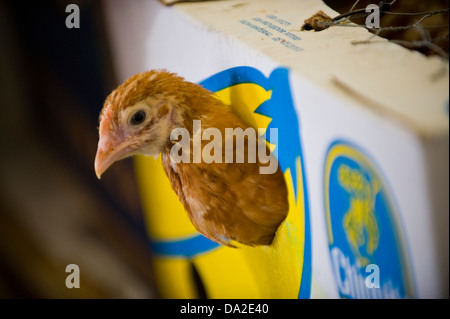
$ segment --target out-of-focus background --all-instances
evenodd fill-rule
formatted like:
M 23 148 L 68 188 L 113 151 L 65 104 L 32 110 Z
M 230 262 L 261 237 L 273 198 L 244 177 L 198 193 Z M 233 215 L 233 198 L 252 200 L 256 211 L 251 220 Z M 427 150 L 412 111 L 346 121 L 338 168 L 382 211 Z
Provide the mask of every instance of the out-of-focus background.
M 98 117 L 105 98 L 118 84 L 114 70 L 103 13 L 106 1 L 70 0 L 54 0 L 26 2 L 0 0 L 0 298 L 151 298 L 158 297 L 154 284 L 150 250 L 131 160 L 125 160 L 113 165 L 99 182 L 95 176 L 93 165 L 96 150 Z M 423 11 L 448 7 L 447 1 L 401 1 L 409 4 L 404 11 Z M 66 6 L 71 3 L 78 4 L 81 14 L 81 28 L 68 29 L 64 23 L 67 17 Z M 65 284 L 68 264 L 77 264 L 80 269 L 80 289 L 68 289 Z M 448 53 L 448 28 L 430 31 L 440 42 L 436 44 Z M 349 11 L 354 1 L 327 0 L 327 4 L 341 13 Z M 395 39 L 414 41 L 419 34 L 398 31 L 390 36 Z M 448 14 L 437 16 L 434 24 L 448 24 Z M 425 54 L 436 53 L 428 48 L 420 48 Z M 410 20 L 396 25 L 409 25 Z
M 448 60 L 449 42 L 449 16 L 448 11 L 445 13 L 439 11 L 449 8 L 449 0 L 436 0 L 428 1 L 412 0 L 408 1 L 402 0 L 389 0 L 383 2 L 391 4 L 387 10 L 395 14 L 382 14 L 380 20 L 380 25 L 381 29 L 371 29 L 370 31 L 405 47 L 422 53 L 426 55 L 440 55 Z M 323 0 L 327 5 L 342 14 L 361 8 L 365 8 L 371 4 L 379 5 L 382 1 L 366 0 Z M 365 14 L 356 14 L 348 17 L 352 22 L 359 25 L 364 25 L 366 20 Z M 410 14 L 418 12 L 435 12 L 427 16 Z M 412 28 L 408 28 L 408 26 L 413 26 L 420 21 L 420 27 Z
M 0 298 L 155 298 L 150 252 L 131 161 L 125 160 L 117 164 L 99 182 L 95 176 L 93 163 L 96 152 L 98 116 L 106 96 L 117 85 L 105 31 L 101 1 L 44 1 L 23 3 L 1 0 L 0 5 L 0 216 Z M 66 5 L 76 3 L 81 11 L 79 29 L 66 29 Z M 65 284 L 67 264 L 77 264 L 80 269 L 80 289 L 68 289 Z

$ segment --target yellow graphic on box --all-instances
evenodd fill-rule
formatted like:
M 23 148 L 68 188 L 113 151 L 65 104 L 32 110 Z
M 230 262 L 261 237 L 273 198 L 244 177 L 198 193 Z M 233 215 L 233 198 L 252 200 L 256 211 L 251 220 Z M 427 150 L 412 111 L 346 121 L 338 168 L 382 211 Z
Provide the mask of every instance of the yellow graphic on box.
M 154 254 L 154 269 L 157 287 L 162 298 L 196 298 L 201 297 L 193 271 L 193 267 L 197 272 L 208 298 L 298 298 L 303 266 L 305 229 L 304 208 L 305 203 L 302 171 L 300 158 L 296 158 L 296 164 L 298 189 L 296 198 L 289 167 L 284 173 L 287 186 L 290 209 L 287 218 L 279 228 L 271 246 L 230 248 L 213 243 L 211 249 L 185 256 Z M 185 210 L 172 188 L 161 164 L 161 158 L 155 159 L 138 155 L 135 159 L 135 168 L 148 232 L 151 242 L 178 241 L 204 239 L 193 227 Z M 241 83 L 215 92 L 215 96 L 228 105 L 232 105 L 243 119 L 251 126 L 265 128 L 272 122 L 270 118 L 254 112 L 260 105 L 271 98 L 272 92 L 254 83 Z
M 361 266 L 365 266 L 369 264 L 369 259 L 363 256 L 360 251 L 360 247 L 366 245 L 365 251 L 370 255 L 377 249 L 379 241 L 379 229 L 374 207 L 375 205 L 375 199 L 380 189 L 380 185 L 375 177 L 370 183 L 359 170 L 350 168 L 348 165 L 340 164 L 338 171 L 338 177 L 339 183 L 350 195 L 350 209 L 344 214 L 343 225 L 346 236 L 352 250 Z

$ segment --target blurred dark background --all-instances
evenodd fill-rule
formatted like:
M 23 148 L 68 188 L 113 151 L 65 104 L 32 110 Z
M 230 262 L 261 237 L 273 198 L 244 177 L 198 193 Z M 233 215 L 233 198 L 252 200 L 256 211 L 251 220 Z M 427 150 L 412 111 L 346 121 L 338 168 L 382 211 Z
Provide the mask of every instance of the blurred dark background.
M 105 98 L 117 85 L 110 57 L 100 1 L 45 1 L 29 2 L 0 0 L 0 260 L 0 298 L 155 298 L 150 252 L 131 161 L 126 160 L 114 165 L 101 181 L 97 180 L 93 168 L 97 139 L 98 116 Z M 80 288 L 68 289 L 64 283 L 68 275 L 65 271 L 67 264 L 77 264 L 80 269 Z M 66 5 L 76 3 L 81 11 L 79 29 L 66 27 Z

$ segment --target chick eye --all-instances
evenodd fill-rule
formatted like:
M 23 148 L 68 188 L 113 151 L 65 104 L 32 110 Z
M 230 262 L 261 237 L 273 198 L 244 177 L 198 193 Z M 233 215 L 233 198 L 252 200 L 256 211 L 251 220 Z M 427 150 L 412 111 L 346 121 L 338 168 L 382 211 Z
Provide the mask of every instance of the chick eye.
M 142 110 L 140 110 L 133 114 L 133 115 L 130 120 L 130 124 L 133 125 L 138 125 L 144 122 L 144 121 L 146 117 L 146 113 Z

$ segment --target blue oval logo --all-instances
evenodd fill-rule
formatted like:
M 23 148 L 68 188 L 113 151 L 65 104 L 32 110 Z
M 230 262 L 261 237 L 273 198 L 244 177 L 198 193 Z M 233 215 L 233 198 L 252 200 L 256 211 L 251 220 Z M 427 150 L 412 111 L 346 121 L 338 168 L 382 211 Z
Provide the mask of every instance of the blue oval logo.
M 344 142 L 335 142 L 329 148 L 325 162 L 324 185 L 324 195 L 330 254 L 334 273 L 339 293 L 342 298 L 410 298 L 414 297 L 410 266 L 408 262 L 406 246 L 401 231 L 397 213 L 386 184 L 379 172 L 365 155 L 354 147 Z

